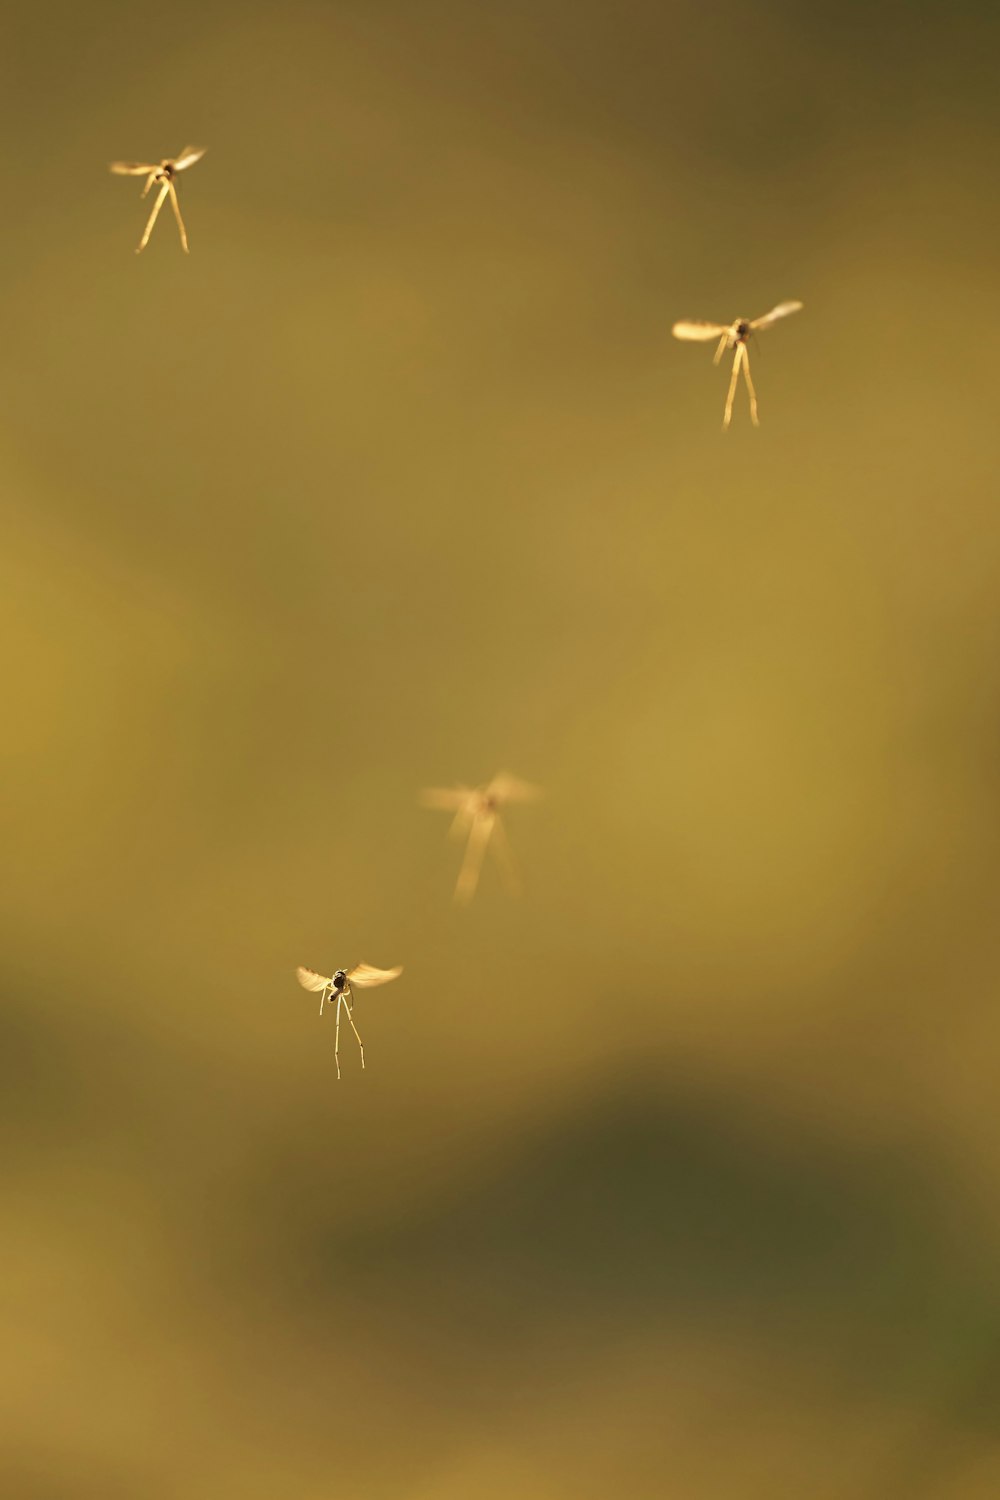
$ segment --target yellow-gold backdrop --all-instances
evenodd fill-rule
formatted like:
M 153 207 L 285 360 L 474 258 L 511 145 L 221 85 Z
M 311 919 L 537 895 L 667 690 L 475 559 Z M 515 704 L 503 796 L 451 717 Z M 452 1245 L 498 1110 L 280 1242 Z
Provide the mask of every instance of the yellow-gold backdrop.
M 5 15 L 0 100 L 4 228 L 0 285 L 0 570 L 4 891 L 0 1052 L 6 1168 L 0 1242 L 2 1493 L 21 1500 L 606 1500 L 992 1500 L 1000 1490 L 1000 1183 L 998 949 L 1000 639 L 997 379 L 991 325 L 997 270 L 995 8 L 573 0 L 14 4 Z M 548 793 L 507 819 L 526 889 L 511 901 L 490 865 L 469 911 L 450 905 L 459 854 L 420 787 L 485 779 L 504 766 Z M 786 297 L 806 305 L 751 352 L 763 425 L 719 431 L 727 373 L 669 335 L 673 319 L 753 317 Z M 291 972 L 358 961 L 406 966 L 398 984 L 358 998 L 366 1074 L 349 1039 L 335 1083 L 332 1028 Z M 137 259 L 147 206 L 107 162 L 171 155 L 191 140 L 209 151 L 178 183 L 193 253 L 183 256 L 168 212 Z

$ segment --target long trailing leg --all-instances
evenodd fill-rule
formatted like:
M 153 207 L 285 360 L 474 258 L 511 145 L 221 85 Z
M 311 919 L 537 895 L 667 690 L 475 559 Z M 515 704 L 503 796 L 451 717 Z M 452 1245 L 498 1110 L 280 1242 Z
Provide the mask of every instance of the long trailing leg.
M 752 380 L 750 375 L 749 356 L 744 346 L 742 346 L 744 354 L 743 361 L 743 370 L 749 394 L 751 419 L 754 426 L 759 426 L 756 396 Z
M 365 1067 L 364 1054 L 364 1046 L 353 1020 L 352 1007 L 347 1001 L 345 992 L 343 999 L 349 1022 L 357 1040 L 360 1050 L 362 1071 Z M 351 997 L 353 1001 L 353 990 L 350 990 Z
M 340 1017 L 341 1004 L 343 1003 L 343 994 L 338 992 L 336 1015 L 335 1038 L 335 1059 L 338 1082 L 341 1077 L 341 1073 L 339 1061 L 339 1039 Z
M 726 430 L 730 424 L 735 390 L 738 378 L 744 346 L 737 343 L 734 359 L 724 416 L 723 429 Z
M 491 848 L 511 893 L 519 896 L 521 889 L 521 885 L 512 851 L 501 818 L 497 815 L 494 823 Z
M 151 212 L 143 235 L 136 252 L 140 254 L 147 244 L 161 207 L 168 193 L 170 186 L 169 180 L 163 182 Z
M 723 335 L 717 347 L 713 360 L 713 364 L 718 365 L 721 359 L 723 353 L 729 340 L 729 335 L 728 330 Z
M 470 831 L 465 854 L 455 890 L 455 901 L 461 904 L 467 904 L 471 899 L 476 889 L 486 847 L 495 823 L 495 813 L 480 813 L 475 816 Z
M 180 210 L 178 198 L 175 185 L 172 180 L 168 179 L 167 185 L 180 236 L 183 249 L 185 253 L 190 253 L 184 224 Z
M 325 985 L 321 992 L 320 1007 L 319 1013 L 322 1017 L 325 1002 L 328 997 L 329 991 L 329 987 Z
M 449 837 L 457 840 L 465 837 L 471 827 L 475 815 L 467 803 L 463 803 L 458 809 L 449 829 Z

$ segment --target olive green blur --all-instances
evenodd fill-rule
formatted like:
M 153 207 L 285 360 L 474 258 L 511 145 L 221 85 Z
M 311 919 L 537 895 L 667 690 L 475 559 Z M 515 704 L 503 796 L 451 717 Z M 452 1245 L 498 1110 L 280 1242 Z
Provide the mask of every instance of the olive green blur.
M 1000 505 L 998 482 L 996 7 L 623 0 L 392 0 L 13 4 L 4 13 L 1 68 L 0 487 L 3 1215 L 0 1230 L 0 1493 L 19 1500 L 991 1500 L 1000 1494 Z M 490 857 L 470 907 L 451 901 L 462 852 L 420 788 L 484 782 L 503 769 L 546 790 L 504 816 L 525 889 L 512 899 Z M 760 430 L 739 391 L 730 432 L 720 428 L 730 362 L 670 337 L 674 320 L 755 318 L 786 298 L 805 306 L 751 346 Z M 332 1025 L 292 972 L 363 962 L 404 973 L 356 999 L 368 1070 L 344 1032 L 336 1083 Z M 175 156 L 188 143 L 208 149 L 177 181 L 191 255 L 166 205 L 145 252 L 134 254 L 150 205 L 108 163 Z

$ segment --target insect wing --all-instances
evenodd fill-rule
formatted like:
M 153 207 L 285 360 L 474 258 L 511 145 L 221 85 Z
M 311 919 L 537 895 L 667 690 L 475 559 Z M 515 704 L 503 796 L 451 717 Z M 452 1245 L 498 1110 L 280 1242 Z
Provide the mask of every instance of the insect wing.
M 433 809 L 454 811 L 464 806 L 474 794 L 469 788 L 462 786 L 449 789 L 426 789 L 421 792 L 420 797 L 421 805 Z
M 110 163 L 109 170 L 113 173 L 119 175 L 145 175 L 156 172 L 159 168 L 155 165 L 126 162 L 119 162 Z
M 792 300 L 779 304 L 768 313 L 753 321 L 750 326 L 755 329 L 765 328 L 777 321 L 802 309 L 803 305 L 800 301 Z
M 487 797 L 492 797 L 498 802 L 521 802 L 534 800 L 542 795 L 541 789 L 505 773 L 499 773 L 490 783 L 485 790 Z
M 397 978 L 402 973 L 402 965 L 387 970 L 378 968 L 364 963 L 360 963 L 348 971 L 347 978 L 352 987 L 356 985 L 362 988 L 379 986 Z
M 693 321 L 681 321 L 674 323 L 672 331 L 674 336 L 680 340 L 691 341 L 707 341 L 719 337 L 728 332 L 728 325 L 720 325 L 703 321 L 695 320 Z
M 205 153 L 206 148 L 202 148 L 186 145 L 181 154 L 172 163 L 175 170 L 183 170 L 201 159 Z
M 307 967 L 300 966 L 296 968 L 296 977 L 300 985 L 305 989 L 312 992 L 319 992 L 332 985 L 332 980 Z

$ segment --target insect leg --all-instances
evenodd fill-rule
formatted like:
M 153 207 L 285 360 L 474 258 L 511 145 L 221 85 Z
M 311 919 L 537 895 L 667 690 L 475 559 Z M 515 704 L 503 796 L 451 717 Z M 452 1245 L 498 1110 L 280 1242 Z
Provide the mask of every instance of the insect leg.
M 727 330 L 722 336 L 719 343 L 713 360 L 713 364 L 718 365 L 728 342 L 729 334 Z
M 184 223 L 181 214 L 175 185 L 172 180 L 168 179 L 167 185 L 179 231 L 183 250 L 189 254 L 189 248 Z
M 743 350 L 743 370 L 749 394 L 751 419 L 754 426 L 759 426 L 756 397 L 752 380 L 750 374 L 749 357 L 744 345 Z
M 465 836 L 474 818 L 467 805 L 464 804 L 458 808 L 449 830 L 449 838 L 459 839 Z
M 321 992 L 320 1009 L 319 1013 L 322 1017 L 325 1002 L 328 997 L 328 986 L 325 986 Z
M 335 1059 L 338 1081 L 341 1076 L 339 1060 L 339 1039 L 340 1017 L 340 1011 L 343 998 L 343 994 L 339 992 L 337 1000 L 335 1036 Z
M 460 904 L 465 904 L 470 901 L 477 887 L 484 854 L 494 825 L 496 815 L 492 813 L 476 813 L 469 834 L 466 850 L 456 887 L 454 900 Z
M 500 816 L 497 814 L 493 827 L 491 847 L 497 862 L 500 867 L 511 894 L 518 895 L 521 888 L 513 855 Z
M 728 429 L 731 418 L 734 395 L 740 368 L 744 345 L 737 344 L 735 353 L 723 422 L 723 430 Z
M 362 1071 L 365 1067 L 364 1058 L 364 1047 L 361 1039 L 353 1020 L 352 1009 L 351 1005 L 347 1003 L 345 991 L 344 1003 L 349 1021 L 358 1043 L 361 1055 L 361 1061 Z M 353 1001 L 353 990 L 350 990 L 351 996 Z
M 169 181 L 165 181 L 162 185 L 149 217 L 144 233 L 136 252 L 140 254 L 147 244 L 161 207 L 170 187 Z

